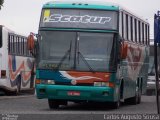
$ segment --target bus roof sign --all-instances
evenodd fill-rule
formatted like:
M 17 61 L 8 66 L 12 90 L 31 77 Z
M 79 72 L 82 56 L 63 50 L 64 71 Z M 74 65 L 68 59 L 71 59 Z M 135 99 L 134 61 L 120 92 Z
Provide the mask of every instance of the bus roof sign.
M 77 16 L 73 15 L 74 16 L 70 15 L 56 14 L 55 14 L 51 15 L 51 16 L 47 18 L 45 17 L 43 22 L 61 22 L 61 23 L 65 22 L 76 23 L 74 22 L 85 23 L 91 23 L 100 24 L 104 24 L 111 21 L 111 17 L 106 17 L 92 16 L 87 15 L 81 16 L 75 15 Z
M 94 10 L 89 10 L 71 9 L 44 9 L 42 13 L 41 22 L 40 27 L 45 27 L 62 28 L 82 28 L 99 29 L 109 29 L 116 30 L 117 28 L 117 12 L 113 11 Z

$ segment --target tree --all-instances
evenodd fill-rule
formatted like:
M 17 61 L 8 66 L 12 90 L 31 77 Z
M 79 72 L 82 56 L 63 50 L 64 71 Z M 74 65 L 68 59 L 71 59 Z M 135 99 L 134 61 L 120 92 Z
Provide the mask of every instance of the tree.
M 5 0 L 0 0 L 0 10 L 2 5 L 3 5 L 4 1 Z

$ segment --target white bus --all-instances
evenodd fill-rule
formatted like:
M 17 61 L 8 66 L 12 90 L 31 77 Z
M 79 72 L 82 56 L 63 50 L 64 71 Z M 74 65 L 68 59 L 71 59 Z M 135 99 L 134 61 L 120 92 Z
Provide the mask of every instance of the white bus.
M 21 91 L 28 90 L 34 91 L 34 81 L 35 77 L 34 72 L 35 67 L 34 63 L 34 58 L 33 56 L 27 48 L 27 37 L 17 34 L 14 32 L 6 28 L 5 26 L 1 25 L 0 26 L 0 91 L 2 91 L 6 93 L 7 94 L 16 93 L 20 93 Z

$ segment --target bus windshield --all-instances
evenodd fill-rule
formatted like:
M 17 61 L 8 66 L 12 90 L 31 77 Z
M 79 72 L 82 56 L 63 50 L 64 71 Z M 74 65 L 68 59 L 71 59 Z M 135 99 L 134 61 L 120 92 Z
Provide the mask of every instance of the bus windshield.
M 113 61 L 114 55 L 115 50 L 113 49 L 114 45 L 114 33 L 101 33 L 81 32 L 73 32 L 53 31 L 40 31 L 41 38 L 40 43 L 39 62 L 38 67 L 41 69 L 54 69 L 58 68 L 60 70 L 72 70 L 87 71 L 91 71 L 91 69 L 94 71 L 107 71 L 111 70 L 108 68 L 112 68 L 114 67 L 109 65 L 113 65 Z

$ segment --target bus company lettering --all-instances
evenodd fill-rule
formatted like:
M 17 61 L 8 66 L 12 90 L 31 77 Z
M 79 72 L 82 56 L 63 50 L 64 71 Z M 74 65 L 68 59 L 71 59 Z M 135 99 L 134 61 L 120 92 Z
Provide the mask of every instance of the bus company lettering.
M 74 16 L 70 15 L 55 14 L 47 18 L 45 16 L 44 21 L 45 22 L 62 22 L 77 23 L 92 23 L 99 24 L 103 24 L 107 23 L 111 21 L 111 17 L 107 17 L 93 16 L 86 15 L 82 16 L 78 16 L 72 15 Z

